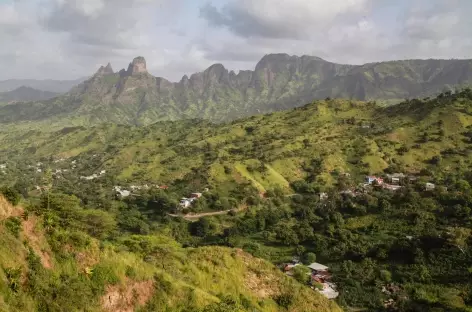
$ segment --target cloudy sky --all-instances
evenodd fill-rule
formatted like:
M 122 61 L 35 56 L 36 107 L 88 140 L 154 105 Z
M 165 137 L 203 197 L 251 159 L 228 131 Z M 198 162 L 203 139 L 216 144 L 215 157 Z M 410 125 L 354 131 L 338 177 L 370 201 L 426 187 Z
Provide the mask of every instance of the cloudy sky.
M 115 70 L 125 67 L 136 56 L 141 55 L 146 58 L 151 74 L 178 81 L 183 75 L 203 70 L 213 63 L 222 63 L 229 69 L 251 69 L 264 54 L 281 52 L 298 55 L 315 55 L 333 62 L 357 64 L 382 60 L 424 58 L 472 58 L 472 0 L 467 0 L 0 0 L 0 80 L 14 78 L 55 79 L 74 79 L 92 74 L 101 65 L 110 62 Z

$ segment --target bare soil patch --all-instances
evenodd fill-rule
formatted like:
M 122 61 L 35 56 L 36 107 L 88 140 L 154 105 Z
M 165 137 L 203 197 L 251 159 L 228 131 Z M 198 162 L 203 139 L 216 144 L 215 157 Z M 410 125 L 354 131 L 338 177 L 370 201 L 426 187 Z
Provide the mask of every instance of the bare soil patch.
M 50 269 L 53 267 L 53 263 L 49 246 L 44 235 L 41 231 L 37 229 L 38 217 L 34 216 L 29 216 L 27 220 L 23 221 L 22 225 L 24 234 L 30 246 L 33 250 L 40 258 L 42 264 L 44 268 Z
M 153 297 L 154 289 L 153 280 L 143 281 L 137 281 L 127 280 L 124 285 L 120 285 L 108 286 L 105 295 L 101 299 L 101 304 L 104 310 L 104 311 L 115 312 L 134 312 L 137 307 L 143 306 Z

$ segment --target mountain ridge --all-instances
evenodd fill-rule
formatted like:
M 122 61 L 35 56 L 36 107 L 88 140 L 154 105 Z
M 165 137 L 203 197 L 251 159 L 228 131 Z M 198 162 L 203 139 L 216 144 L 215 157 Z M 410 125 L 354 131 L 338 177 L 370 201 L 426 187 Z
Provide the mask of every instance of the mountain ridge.
M 27 86 L 22 86 L 11 91 L 0 92 L 0 102 L 4 102 L 8 103 L 13 102 L 19 102 L 38 101 L 47 100 L 55 97 L 59 95 L 59 93 L 35 89 Z
M 81 78 L 69 80 L 62 80 L 46 79 L 42 80 L 32 79 L 14 79 L 0 80 L 0 92 L 4 92 L 11 91 L 20 87 L 25 86 L 40 90 L 45 91 L 60 93 L 64 93 L 70 91 L 71 88 L 86 80 L 90 77 L 81 77 Z
M 127 68 L 115 73 L 110 65 L 100 67 L 96 74 L 67 93 L 48 102 L 29 103 L 14 107 L 5 107 L 0 110 L 0 122 L 35 121 L 53 118 L 68 124 L 84 125 L 107 122 L 143 125 L 162 120 L 173 120 L 193 118 L 208 119 L 215 122 L 224 122 L 260 113 L 267 113 L 297 107 L 312 100 L 328 98 L 344 98 L 360 100 L 379 100 L 389 102 L 399 102 L 406 98 L 430 96 L 447 89 L 472 84 L 472 60 L 411 60 L 370 63 L 362 65 L 351 65 L 331 63 L 320 58 L 306 55 L 299 57 L 286 54 L 268 54 L 261 58 L 253 70 L 244 70 L 237 73 L 226 68 L 223 64 L 216 63 L 201 72 L 183 76 L 179 82 L 172 82 L 164 78 L 151 75 L 147 70 L 145 57 L 136 57 Z

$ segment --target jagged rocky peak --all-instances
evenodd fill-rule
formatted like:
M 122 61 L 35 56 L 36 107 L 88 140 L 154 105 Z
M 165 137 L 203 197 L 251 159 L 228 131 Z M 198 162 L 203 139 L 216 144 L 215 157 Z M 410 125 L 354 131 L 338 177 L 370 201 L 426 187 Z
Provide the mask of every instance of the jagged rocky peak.
M 146 62 L 146 60 L 141 56 L 140 56 L 133 59 L 132 63 L 130 63 L 127 72 L 130 76 L 131 75 L 142 73 L 147 73 Z
M 100 67 L 97 72 L 96 75 L 103 75 L 114 74 L 114 72 L 110 63 L 108 63 L 105 67 L 103 66 Z
M 184 86 L 188 86 L 189 82 L 189 77 L 186 75 L 184 75 L 181 80 L 180 83 L 180 84 Z
M 204 79 L 208 81 L 218 82 L 222 83 L 221 82 L 225 83 L 229 82 L 229 73 L 227 69 L 221 64 L 217 63 L 212 65 L 204 71 L 203 76 L 204 74 Z

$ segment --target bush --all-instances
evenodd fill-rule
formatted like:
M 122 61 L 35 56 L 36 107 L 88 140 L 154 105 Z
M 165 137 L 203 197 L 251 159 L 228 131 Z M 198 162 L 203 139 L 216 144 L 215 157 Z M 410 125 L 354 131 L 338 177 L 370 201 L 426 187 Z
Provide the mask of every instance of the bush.
M 125 275 L 130 278 L 133 279 L 135 279 L 137 275 L 135 268 L 131 267 L 132 266 L 127 266 L 126 268 Z
M 292 304 L 294 299 L 293 294 L 287 293 L 279 295 L 275 298 L 275 302 L 280 306 L 286 309 L 288 309 Z
M 258 243 L 250 242 L 245 244 L 244 243 L 243 250 L 253 255 L 254 256 L 259 257 L 261 254 L 260 246 Z
M 119 279 L 111 267 L 103 265 L 104 264 L 99 264 L 93 268 L 91 280 L 95 289 L 99 292 L 99 293 L 104 291 L 105 287 L 105 286 L 110 284 L 113 285 L 118 283 Z
M 310 274 L 309 276 L 310 269 L 307 268 L 307 267 L 300 265 L 293 267 L 292 271 L 293 273 L 293 277 L 299 282 L 303 284 L 307 284 L 310 280 Z
M 380 278 L 385 282 L 391 282 L 392 280 L 392 275 L 390 271 L 386 270 L 380 270 Z
M 5 226 L 14 236 L 18 238 L 19 236 L 20 231 L 21 227 L 21 221 L 19 218 L 15 217 L 11 217 L 5 220 Z
M 14 292 L 16 293 L 20 290 L 21 284 L 21 268 L 6 268 L 4 269 L 8 284 L 9 288 Z
M 433 156 L 430 161 L 431 164 L 435 165 L 439 165 L 442 159 L 441 160 L 441 156 L 437 155 L 438 156 Z
M 0 189 L 0 193 L 5 197 L 5 199 L 13 205 L 15 206 L 19 204 L 20 200 L 20 194 L 13 189 L 9 187 L 3 187 Z

